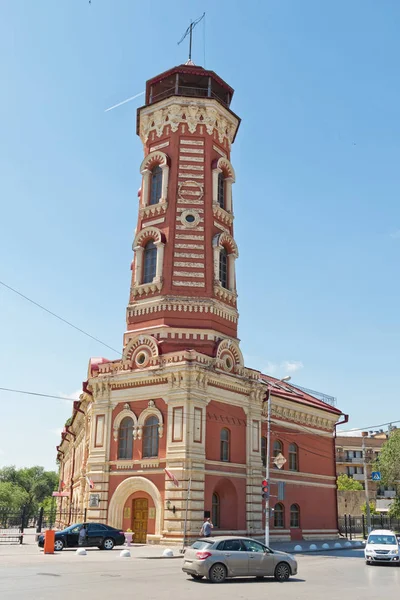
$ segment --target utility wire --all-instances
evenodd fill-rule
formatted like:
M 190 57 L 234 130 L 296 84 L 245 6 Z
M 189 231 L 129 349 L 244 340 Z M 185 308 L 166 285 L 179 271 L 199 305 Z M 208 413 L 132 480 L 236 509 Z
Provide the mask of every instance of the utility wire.
M 34 392 L 22 390 L 0 387 L 0 391 L 6 391 L 14 393 L 18 393 L 36 396 L 50 398 L 64 400 L 71 402 L 77 401 L 79 399 L 75 399 L 64 397 Z
M 66 324 L 83 334 L 113 351 L 122 356 L 121 352 L 117 350 L 101 340 L 82 329 L 55 313 L 45 307 L 4 282 L 0 280 L 0 284 L 26 300 L 32 304 L 38 307 L 49 314 Z
M 394 420 L 389 422 L 371 426 L 359 428 L 355 428 L 350 430 L 343 430 L 337 431 L 337 435 L 340 436 L 340 434 L 346 433 L 350 433 L 360 431 L 369 431 L 382 427 L 391 425 L 395 423 L 400 423 L 400 420 Z

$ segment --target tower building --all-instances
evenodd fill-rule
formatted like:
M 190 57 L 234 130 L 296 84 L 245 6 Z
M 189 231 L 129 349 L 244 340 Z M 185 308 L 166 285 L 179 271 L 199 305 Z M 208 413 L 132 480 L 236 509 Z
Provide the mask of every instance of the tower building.
M 282 469 L 273 469 L 271 496 L 274 512 L 270 515 L 273 538 L 325 537 L 337 531 L 336 504 L 334 429 L 341 412 L 329 403 L 286 383 L 279 383 L 244 364 L 237 333 L 238 319 L 235 267 L 238 251 L 233 228 L 234 216 L 233 187 L 235 175 L 230 152 L 241 121 L 230 108 L 234 90 L 215 73 L 189 63 L 175 67 L 147 81 L 144 106 L 137 110 L 137 132 L 143 144 L 137 226 L 134 236 L 131 284 L 121 359 L 91 358 L 83 391 L 57 449 L 61 465 L 60 477 L 69 495 L 61 500 L 65 508 L 87 509 L 87 519 L 133 530 L 135 542 L 182 542 L 186 518 L 188 539 L 198 535 L 205 514 L 211 516 L 216 532 L 262 536 L 265 523 L 261 485 L 266 458 L 266 393 L 269 383 L 276 385 L 268 401 L 272 402 L 272 453 L 287 458 Z

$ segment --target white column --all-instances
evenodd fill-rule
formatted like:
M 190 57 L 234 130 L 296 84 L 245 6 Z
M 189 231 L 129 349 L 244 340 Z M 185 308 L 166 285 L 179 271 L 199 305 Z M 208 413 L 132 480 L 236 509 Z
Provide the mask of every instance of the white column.
M 140 285 L 142 281 L 142 268 L 144 249 L 142 246 L 138 246 L 134 248 L 135 254 L 135 270 L 134 285 Z
M 218 202 L 218 174 L 222 172 L 221 169 L 215 168 L 217 169 L 213 169 L 212 174 L 212 180 L 213 184 L 212 189 L 213 204 L 217 204 Z
M 154 245 L 158 248 L 157 249 L 156 275 L 154 281 L 157 282 L 161 282 L 162 280 L 163 272 L 164 250 L 165 244 L 161 242 L 159 242 Z
M 142 202 L 142 206 L 148 206 L 149 202 L 150 186 L 150 181 L 151 171 L 145 168 L 142 172 L 143 177 L 142 190 L 142 196 L 141 200 Z
M 232 185 L 233 181 L 234 181 L 232 177 L 228 177 L 226 178 L 225 179 L 225 207 L 226 211 L 232 213 Z
M 235 290 L 235 258 L 234 254 L 229 254 L 228 257 L 228 286 L 230 291 L 234 292 Z
M 161 166 L 162 170 L 162 188 L 160 202 L 167 202 L 168 192 L 169 168 L 169 167 L 166 163 L 165 165 Z

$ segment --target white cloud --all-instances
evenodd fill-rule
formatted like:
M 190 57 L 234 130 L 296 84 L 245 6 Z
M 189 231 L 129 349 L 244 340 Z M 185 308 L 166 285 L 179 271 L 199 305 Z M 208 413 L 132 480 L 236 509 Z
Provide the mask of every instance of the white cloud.
M 338 436 L 351 437 L 361 437 L 362 432 L 359 430 L 351 430 L 343 431 L 337 430 L 337 434 Z
M 285 372 L 290 373 L 294 373 L 304 368 L 302 361 L 284 361 L 281 363 L 281 367 Z
M 52 429 L 48 430 L 51 431 L 49 432 L 55 435 L 59 438 L 61 438 L 61 434 L 63 430 L 60 428 L 54 428 L 56 429 Z
M 399 239 L 400 237 L 400 229 L 396 230 L 394 232 L 390 233 L 390 237 L 394 239 Z
M 59 394 L 58 395 L 66 399 L 70 399 L 70 401 L 68 400 L 64 400 L 64 403 L 71 407 L 72 405 L 72 401 L 80 400 L 79 399 L 79 397 L 82 392 L 82 389 L 79 389 L 74 392 L 67 394 L 68 393 L 59 392 Z
M 304 368 L 302 361 L 285 360 L 280 363 L 276 363 L 268 361 L 265 367 L 265 373 L 270 375 L 274 375 L 278 373 L 291 374 L 296 372 Z

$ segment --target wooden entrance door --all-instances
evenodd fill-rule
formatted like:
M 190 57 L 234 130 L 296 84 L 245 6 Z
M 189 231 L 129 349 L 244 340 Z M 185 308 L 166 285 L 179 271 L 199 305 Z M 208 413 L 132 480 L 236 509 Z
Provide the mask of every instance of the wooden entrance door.
M 133 501 L 133 520 L 132 529 L 134 533 L 134 543 L 146 543 L 147 530 L 148 512 L 148 499 L 138 499 Z

